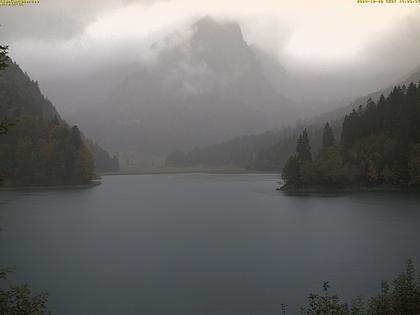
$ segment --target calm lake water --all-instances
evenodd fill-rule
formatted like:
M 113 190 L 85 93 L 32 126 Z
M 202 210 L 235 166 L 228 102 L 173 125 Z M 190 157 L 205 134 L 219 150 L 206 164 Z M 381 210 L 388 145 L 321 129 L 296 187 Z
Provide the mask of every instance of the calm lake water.
M 289 196 L 275 191 L 277 178 L 273 175 L 225 175 L 187 174 L 183 175 L 112 176 L 103 178 L 103 184 L 92 189 L 39 192 L 0 192 L 0 264 L 18 267 L 12 282 L 29 282 L 36 290 L 48 290 L 50 297 L 50 310 L 57 314 L 280 314 L 280 303 L 287 303 L 291 314 L 304 303 L 307 295 L 320 289 L 323 281 L 331 281 L 334 291 L 347 299 L 378 292 L 381 279 L 390 279 L 403 270 L 405 259 L 412 256 L 420 267 L 420 196 L 415 194 L 362 193 L 358 194 Z

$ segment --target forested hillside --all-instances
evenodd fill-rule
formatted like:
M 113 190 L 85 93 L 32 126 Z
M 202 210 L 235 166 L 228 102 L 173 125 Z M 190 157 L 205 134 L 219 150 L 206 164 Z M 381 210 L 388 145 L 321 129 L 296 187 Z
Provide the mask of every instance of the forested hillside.
M 53 105 L 42 95 L 37 82 L 33 81 L 20 69 L 18 65 L 9 60 L 6 68 L 0 71 L 0 117 L 13 127 L 2 130 L 7 134 L 0 137 L 0 170 L 3 182 L 14 185 L 54 185 L 83 184 L 88 182 L 94 177 L 94 162 L 91 154 L 88 149 L 78 128 L 68 126 L 66 122 L 62 120 Z
M 290 157 L 284 168 L 282 175 L 286 183 L 285 188 L 310 188 L 315 186 L 354 187 L 383 187 L 414 188 L 420 186 L 420 86 L 412 83 L 408 86 L 395 87 L 387 98 L 382 95 L 376 103 L 371 98 L 363 108 L 362 106 L 345 116 L 342 126 L 341 141 L 337 144 L 329 124 L 324 127 L 323 146 L 319 154 L 313 159 L 309 136 L 306 129 L 297 141 L 296 154 Z

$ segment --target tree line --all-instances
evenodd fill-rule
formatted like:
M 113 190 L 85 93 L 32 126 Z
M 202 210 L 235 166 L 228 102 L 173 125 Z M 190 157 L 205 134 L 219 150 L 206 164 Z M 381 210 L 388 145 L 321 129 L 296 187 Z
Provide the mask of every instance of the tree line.
M 76 126 L 69 128 L 55 121 L 46 121 L 41 119 L 25 118 L 21 118 L 18 124 L 10 130 L 7 136 L 0 138 L 0 165 L 2 165 L 4 179 L 9 183 L 15 185 L 67 185 L 88 183 L 93 178 L 94 164 L 91 154 L 83 141 L 79 130 Z
M 387 97 L 381 96 L 376 103 L 370 98 L 365 106 L 360 106 L 345 117 L 342 126 L 340 142 L 336 141 L 332 128 L 328 123 L 324 126 L 321 149 L 317 155 L 313 158 L 309 134 L 306 128 L 297 140 L 296 151 L 287 161 L 281 174 L 285 182 L 284 189 L 294 189 L 320 187 L 383 187 L 405 189 L 412 189 L 420 187 L 420 84 L 411 83 L 408 87 L 404 86 L 397 86 Z

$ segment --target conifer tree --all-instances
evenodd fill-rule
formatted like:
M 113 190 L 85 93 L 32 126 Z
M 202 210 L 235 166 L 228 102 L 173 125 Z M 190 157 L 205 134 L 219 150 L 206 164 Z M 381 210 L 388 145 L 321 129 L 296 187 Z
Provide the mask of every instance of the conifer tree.
M 300 168 L 300 164 L 298 158 L 294 155 L 289 158 L 284 167 L 282 173 L 282 177 L 284 181 L 288 184 L 289 184 L 296 186 L 300 186 L 301 184 Z
M 330 123 L 326 123 L 324 127 L 323 136 L 322 141 L 323 147 L 327 147 L 335 145 L 336 142 L 335 139 L 333 132 L 329 124 Z
M 7 66 L 8 55 L 7 54 L 8 47 L 6 46 L 0 45 L 0 71 L 5 69 Z M 1 117 L 0 118 L 0 136 L 8 133 L 9 125 L 8 121 L 5 118 Z
M 6 68 L 7 66 L 8 56 L 7 54 L 8 46 L 6 46 L 0 45 L 0 70 L 2 70 Z
M 311 147 L 309 141 L 309 134 L 306 128 L 301 135 L 299 137 L 297 141 L 297 146 L 296 150 L 298 159 L 302 163 L 308 162 L 312 162 L 312 160 Z

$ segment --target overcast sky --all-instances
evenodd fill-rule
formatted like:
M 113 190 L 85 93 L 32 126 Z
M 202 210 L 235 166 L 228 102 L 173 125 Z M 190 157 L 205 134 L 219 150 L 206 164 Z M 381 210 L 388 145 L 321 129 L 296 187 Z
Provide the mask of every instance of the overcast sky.
M 0 41 L 10 46 L 10 54 L 33 78 L 40 80 L 50 80 L 74 73 L 91 70 L 108 62 L 116 62 L 121 59 L 146 60 L 153 58 L 150 48 L 151 44 L 175 30 L 186 28 L 194 20 L 204 15 L 238 21 L 241 25 L 246 41 L 260 46 L 276 56 L 285 68 L 292 73 L 306 72 L 320 74 L 341 72 L 346 75 L 376 77 L 391 79 L 402 75 L 420 65 L 420 4 L 358 4 L 353 0 L 205 0 L 40 0 L 40 4 L 21 7 L 0 7 Z

